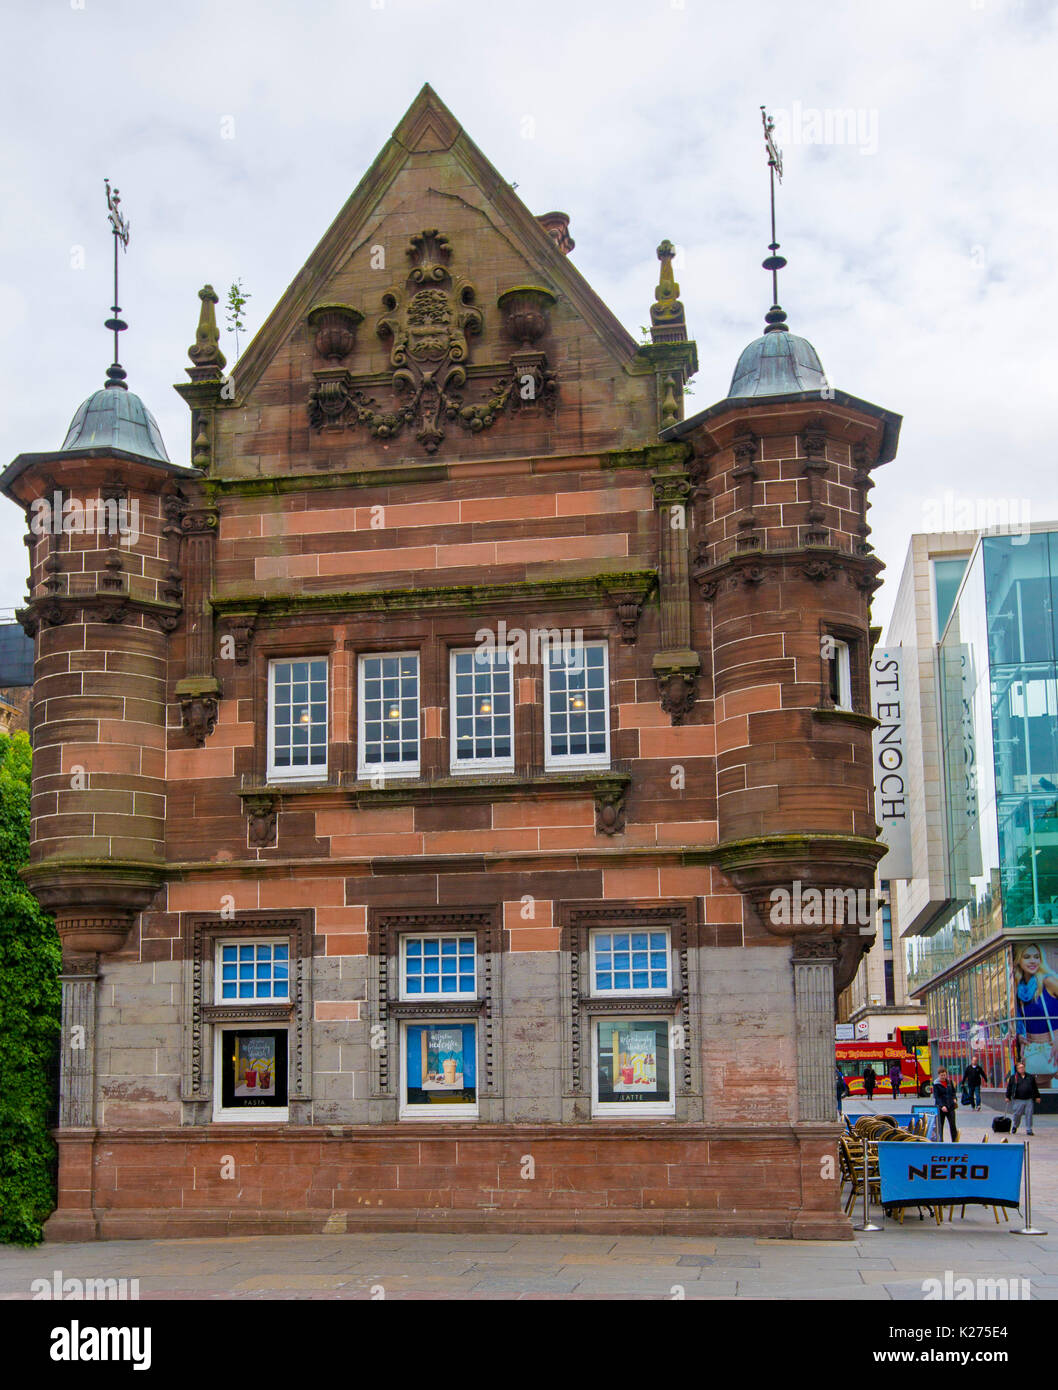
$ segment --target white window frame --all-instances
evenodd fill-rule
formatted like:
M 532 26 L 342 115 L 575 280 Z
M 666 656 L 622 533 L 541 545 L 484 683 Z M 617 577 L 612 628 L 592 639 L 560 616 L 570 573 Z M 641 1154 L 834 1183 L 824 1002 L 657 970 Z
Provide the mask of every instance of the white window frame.
M 280 657 L 269 660 L 268 677 L 267 733 L 267 779 L 268 783 L 326 781 L 328 776 L 329 756 L 330 696 L 330 660 L 325 654 L 304 656 Z M 299 661 L 306 662 L 323 661 L 325 669 L 326 736 L 324 746 L 324 761 L 322 765 L 286 768 L 277 768 L 275 764 L 275 672 L 278 665 L 291 665 Z
M 407 1002 L 460 1001 L 477 1000 L 478 977 L 477 972 L 477 939 L 475 933 L 457 932 L 411 932 L 400 936 L 400 999 Z M 418 941 L 435 940 L 439 942 L 446 939 L 464 940 L 469 938 L 474 944 L 474 984 L 472 992 L 432 993 L 409 994 L 407 990 L 407 948 L 409 941 Z
M 837 684 L 838 696 L 833 707 L 838 710 L 852 712 L 853 708 L 852 697 L 851 660 L 849 643 L 837 637 L 830 637 L 833 648 L 830 659 L 837 672 Z M 830 696 L 830 671 L 828 667 L 828 696 Z
M 269 1020 L 241 1020 L 237 1023 L 214 1022 L 213 1120 L 228 1123 L 289 1123 L 290 1053 L 290 1027 L 285 1023 L 274 1023 Z M 224 1109 L 222 1102 L 223 1035 L 229 1031 L 245 1031 L 250 1029 L 264 1029 L 285 1033 L 287 1040 L 287 1068 L 288 1104 L 283 1107 L 250 1107 L 234 1109 Z
M 422 663 L 420 651 L 414 649 L 409 650 L 359 653 L 357 663 L 357 774 L 359 780 L 367 780 L 381 775 L 385 781 L 392 778 L 416 778 L 420 776 L 422 741 Z M 414 762 L 384 763 L 370 764 L 366 762 L 366 733 L 365 664 L 368 660 L 401 659 L 407 657 L 415 657 L 417 665 L 417 702 L 416 757 Z
M 507 650 L 510 693 L 510 755 L 505 758 L 498 757 L 458 760 L 456 658 L 461 655 L 475 654 L 483 648 L 458 648 L 450 651 L 449 672 L 449 717 L 450 743 L 449 762 L 452 775 L 466 775 L 486 771 L 507 773 L 514 771 L 515 686 L 514 667 Z M 490 664 L 484 669 L 491 669 L 491 660 L 497 649 L 487 648 Z
M 672 997 L 673 961 L 670 930 L 666 928 L 655 930 L 639 928 L 632 929 L 623 927 L 600 927 L 590 931 L 589 942 L 590 994 L 598 998 L 617 997 L 623 998 L 632 996 L 645 998 L 656 997 Z M 666 969 L 667 981 L 665 987 L 636 987 L 631 985 L 626 989 L 602 989 L 597 986 L 596 961 L 596 937 L 603 935 L 611 936 L 624 933 L 631 937 L 637 934 L 655 935 L 662 934 L 665 938 Z M 648 956 L 652 952 L 648 945 Z
M 287 1004 L 291 1002 L 290 986 L 291 980 L 291 958 L 290 937 L 281 935 L 276 936 L 216 938 L 214 944 L 214 1003 L 222 1006 L 247 1010 L 259 1005 L 266 1006 L 274 1003 Z M 288 970 L 286 998 L 280 998 L 274 994 L 266 998 L 259 998 L 255 995 L 244 999 L 238 997 L 227 999 L 223 997 L 222 948 L 226 947 L 265 946 L 288 946 L 287 964 Z M 256 984 L 256 970 L 254 978 Z
M 609 645 L 606 641 L 585 641 L 582 649 L 599 648 L 603 651 L 603 710 L 606 748 L 602 754 L 574 754 L 552 755 L 551 750 L 551 707 L 550 679 L 553 655 L 577 649 L 571 646 L 553 648 L 549 645 L 545 648 L 543 665 L 544 681 L 544 770 L 565 771 L 584 769 L 609 769 L 611 764 Z
M 619 1019 L 639 1024 L 664 1024 L 668 1034 L 668 1046 L 669 1100 L 665 1102 L 600 1102 L 598 1092 L 599 1046 L 598 1032 L 600 1025 L 612 1024 L 614 1019 L 606 1015 L 592 1015 L 590 1020 L 591 1036 L 592 1081 L 591 1086 L 591 1112 L 593 1118 L 622 1118 L 675 1116 L 675 1051 L 672 1045 L 672 1018 L 665 1015 L 636 1015 L 630 1011 L 627 1015 L 622 1014 Z
M 480 1019 L 473 1015 L 407 1019 L 401 1022 L 398 1065 L 399 1069 L 399 1119 L 446 1123 L 478 1120 L 480 1111 L 481 1079 L 481 1036 Z M 408 1027 L 462 1027 L 467 1025 L 474 1025 L 475 1054 L 476 1098 L 473 1103 L 452 1103 L 440 1105 L 409 1105 L 407 1098 Z

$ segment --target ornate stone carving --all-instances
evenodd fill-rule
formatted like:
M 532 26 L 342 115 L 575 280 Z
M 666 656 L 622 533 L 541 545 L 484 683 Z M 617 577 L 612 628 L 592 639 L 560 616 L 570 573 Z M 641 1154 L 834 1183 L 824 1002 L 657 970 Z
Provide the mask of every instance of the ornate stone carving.
M 330 363 L 339 366 L 354 348 L 357 326 L 363 321 L 363 314 L 351 306 L 340 304 L 320 304 L 311 309 L 307 317 L 308 325 L 314 332 L 314 341 L 317 352 Z
M 123 586 L 122 572 L 123 564 L 120 553 L 115 549 L 111 549 L 107 554 L 104 564 L 105 572 L 99 581 L 102 588 L 112 590 L 121 590 Z
M 214 730 L 219 710 L 219 703 L 217 695 L 210 693 L 187 693 L 180 696 L 180 703 L 183 729 L 192 740 L 200 746 L 204 746 L 207 738 Z
M 626 645 L 635 645 L 638 634 L 638 623 L 642 608 L 642 600 L 634 595 L 619 596 L 616 607 L 617 615 L 621 625 L 621 641 Z
M 802 566 L 802 572 L 806 578 L 814 582 L 821 582 L 831 579 L 836 572 L 833 562 L 826 558 L 811 559 Z
M 597 788 L 595 796 L 596 833 L 611 836 L 623 833 L 625 829 L 625 798 L 628 784 L 604 785 Z
M 375 325 L 379 337 L 391 343 L 393 407 L 386 410 L 374 396 L 367 396 L 347 370 L 337 365 L 313 373 L 316 381 L 309 399 L 310 425 L 316 429 L 365 426 L 376 439 L 391 439 L 410 427 L 427 453 L 434 453 L 444 439 L 448 420 L 473 433 L 491 427 L 508 406 L 519 408 L 537 400 L 552 409 L 557 385 L 543 354 L 531 350 L 531 344 L 546 328 L 546 299 L 552 292 L 535 287 L 520 287 L 508 293 L 517 296 L 507 307 L 508 328 L 526 346 L 511 358 L 511 373 L 496 380 L 482 403 L 465 403 L 461 392 L 466 383 L 471 339 L 482 334 L 485 318 L 475 303 L 476 289 L 467 278 L 454 278 L 447 267 L 453 252 L 447 236 L 433 228 L 413 235 L 407 253 L 412 263 L 405 285 L 392 287 L 381 297 L 385 312 Z
M 695 654 L 688 653 L 686 660 L 655 658 L 654 671 L 658 686 L 659 698 L 662 709 L 669 715 L 674 726 L 682 724 L 696 702 L 700 662 Z
M 279 797 L 273 794 L 263 793 L 244 797 L 244 805 L 248 820 L 248 844 L 254 848 L 265 848 L 276 844 L 277 821 L 279 806 Z
M 557 211 L 537 216 L 536 220 L 541 224 L 562 254 L 567 255 L 574 249 L 575 243 L 569 233 L 569 215 L 562 212 Z
M 532 349 L 549 327 L 549 309 L 556 301 L 556 296 L 548 289 L 538 286 L 516 286 L 502 293 L 496 301 L 503 317 L 506 334 L 524 350 Z
M 245 665 L 249 662 L 252 641 L 256 625 L 256 613 L 247 615 L 229 615 L 226 621 L 231 636 L 234 642 L 234 662 L 239 665 Z
M 661 265 L 655 300 L 650 309 L 651 323 L 651 338 L 653 342 L 685 341 L 687 336 L 684 307 L 679 298 L 679 284 L 675 281 L 672 263 L 677 251 L 671 241 L 664 240 L 658 245 L 656 253 Z
M 195 366 L 187 372 L 193 379 L 220 376 L 227 360 L 219 347 L 219 331 L 216 324 L 215 309 L 218 297 L 212 286 L 207 284 L 198 292 L 201 304 L 195 342 L 188 350 L 188 355 Z

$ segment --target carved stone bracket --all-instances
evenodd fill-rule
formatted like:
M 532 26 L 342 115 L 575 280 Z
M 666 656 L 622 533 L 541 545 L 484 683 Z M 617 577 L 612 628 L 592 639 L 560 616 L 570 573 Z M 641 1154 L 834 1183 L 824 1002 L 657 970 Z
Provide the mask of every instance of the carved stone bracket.
M 708 558 L 708 545 L 700 543 L 692 569 L 692 576 L 704 601 L 711 602 L 726 589 L 736 589 L 743 585 L 756 585 L 769 580 L 780 581 L 792 575 L 801 575 L 817 582 L 841 578 L 864 592 L 873 592 L 880 584 L 879 574 L 882 566 L 874 555 L 855 555 L 831 546 L 805 547 L 744 553 L 734 552 L 714 565 L 703 564 Z
M 220 684 L 213 678 L 188 678 L 177 683 L 175 691 L 180 704 L 183 730 L 198 746 L 204 746 L 207 738 L 214 730 L 219 712 Z
M 234 645 L 234 660 L 237 665 L 245 665 L 249 663 L 252 641 L 256 626 L 257 614 L 228 614 L 226 620 Z
M 277 820 L 280 803 L 279 797 L 271 792 L 244 796 L 243 801 L 248 820 L 248 843 L 253 848 L 266 848 L 276 844 Z
M 659 698 L 662 709 L 669 715 L 674 726 L 681 725 L 696 703 L 701 662 L 697 652 L 687 651 L 657 653 L 653 661 L 653 669 L 658 686 Z
M 625 801 L 629 783 L 627 779 L 601 784 L 595 790 L 596 833 L 611 836 L 623 833 L 625 829 Z

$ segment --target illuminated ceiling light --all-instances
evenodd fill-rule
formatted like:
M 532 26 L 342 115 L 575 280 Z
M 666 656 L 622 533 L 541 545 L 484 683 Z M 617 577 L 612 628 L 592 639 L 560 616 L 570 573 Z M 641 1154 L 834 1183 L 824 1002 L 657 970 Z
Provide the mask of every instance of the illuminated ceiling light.
M 585 708 L 585 702 L 583 696 L 579 695 L 575 695 L 570 697 L 570 704 L 573 709 L 581 710 Z
M 491 702 L 487 699 L 486 699 L 481 702 L 478 711 L 479 715 L 486 715 L 491 714 L 492 710 Z
M 310 713 L 307 707 L 299 712 L 299 721 L 302 725 L 306 725 L 310 723 Z
M 389 709 L 387 717 L 391 720 L 397 720 L 400 716 L 400 710 L 398 704 L 392 704 Z

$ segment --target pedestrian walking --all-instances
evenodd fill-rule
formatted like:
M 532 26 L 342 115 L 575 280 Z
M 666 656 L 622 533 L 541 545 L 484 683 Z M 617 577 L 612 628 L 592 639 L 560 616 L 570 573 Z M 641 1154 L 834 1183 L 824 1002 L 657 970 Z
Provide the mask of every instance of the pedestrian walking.
M 866 1097 L 868 1101 L 872 1101 L 876 1083 L 876 1074 L 872 1066 L 869 1063 L 864 1070 L 863 1075 L 863 1079 Z
M 839 1066 L 835 1063 L 836 1101 L 839 1115 L 842 1113 L 842 1103 L 845 1096 L 851 1094 L 850 1089 Z
M 958 1142 L 959 1136 L 955 1116 L 957 1105 L 955 1087 L 946 1068 L 941 1068 L 933 1085 L 934 1102 L 937 1109 L 937 1142 L 943 1142 L 944 1122 L 948 1122 L 953 1142 Z
M 899 1062 L 894 1060 L 890 1066 L 888 1075 L 891 1084 L 893 1097 L 898 1098 L 902 1076 L 902 1069 Z
M 977 1112 L 981 1110 L 981 1083 L 989 1084 L 988 1077 L 979 1063 L 978 1059 L 975 1055 L 963 1073 L 962 1084 L 968 1098 L 966 1103 Z
M 1006 1094 L 1007 1099 L 1012 1102 L 1012 1113 L 1013 1117 L 1012 1132 L 1016 1133 L 1021 1120 L 1024 1116 L 1026 1122 L 1027 1135 L 1033 1136 L 1034 1105 L 1040 1100 L 1040 1094 L 1035 1075 L 1027 1074 L 1025 1062 L 1017 1062 L 1014 1074 L 1007 1083 Z

